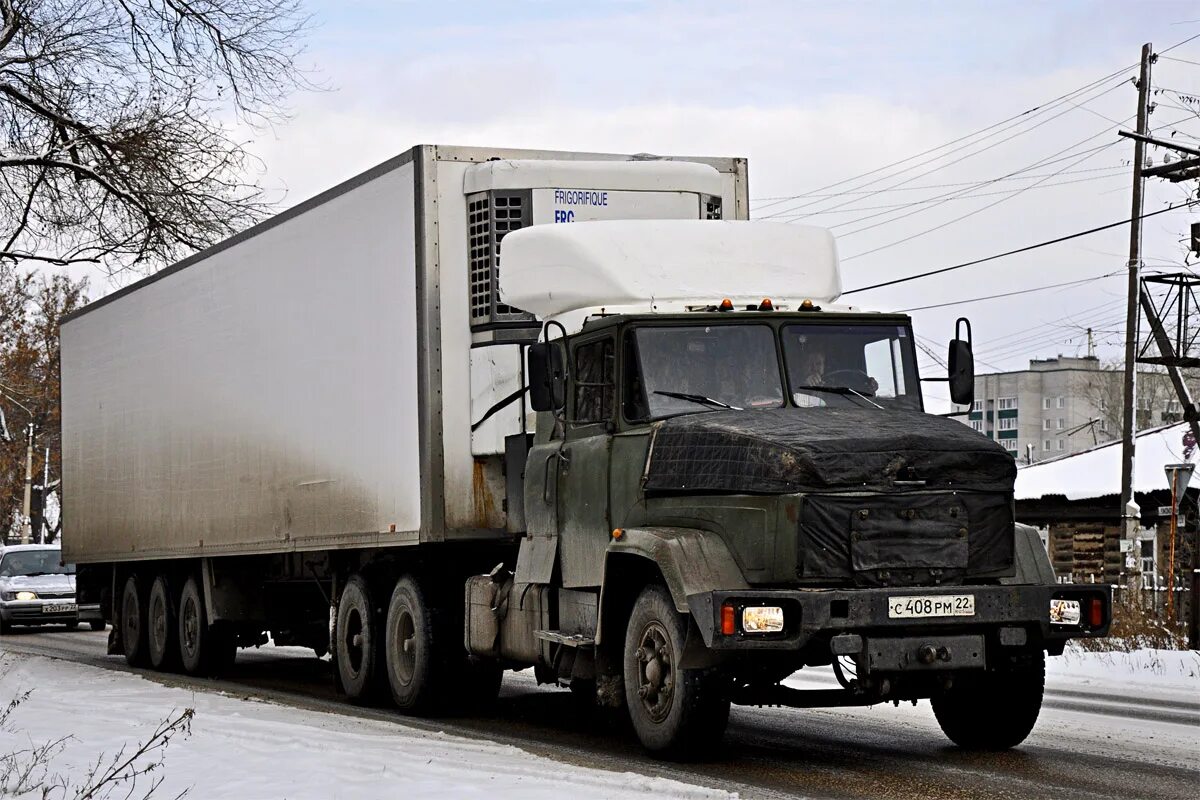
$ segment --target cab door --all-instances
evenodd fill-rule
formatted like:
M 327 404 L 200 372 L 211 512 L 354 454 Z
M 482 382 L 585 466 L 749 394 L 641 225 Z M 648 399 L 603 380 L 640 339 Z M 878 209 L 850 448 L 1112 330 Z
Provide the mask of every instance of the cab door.
M 571 395 L 568 399 L 567 420 L 557 478 L 557 520 L 559 536 L 559 556 L 563 586 L 567 588 L 595 587 L 600 585 L 605 554 L 611 531 L 609 485 L 612 438 L 615 423 L 616 403 L 615 336 L 610 332 L 594 336 L 578 337 L 572 344 L 570 354 L 570 381 Z

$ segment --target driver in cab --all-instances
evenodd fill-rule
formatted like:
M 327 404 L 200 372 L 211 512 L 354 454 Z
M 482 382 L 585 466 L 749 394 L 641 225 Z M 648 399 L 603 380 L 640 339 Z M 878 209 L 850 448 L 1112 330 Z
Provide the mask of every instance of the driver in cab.
M 859 388 L 844 385 L 842 381 L 851 370 L 842 369 L 826 370 L 826 352 L 809 344 L 805 349 L 796 381 L 796 390 L 793 394 L 794 403 L 800 407 L 823 407 L 828 405 L 827 400 L 819 390 L 841 388 L 853 390 L 855 394 L 860 394 Z M 866 379 L 860 393 L 868 397 L 873 396 L 878 389 L 878 384 L 874 378 L 865 375 Z M 813 391 L 804 391 L 810 387 Z

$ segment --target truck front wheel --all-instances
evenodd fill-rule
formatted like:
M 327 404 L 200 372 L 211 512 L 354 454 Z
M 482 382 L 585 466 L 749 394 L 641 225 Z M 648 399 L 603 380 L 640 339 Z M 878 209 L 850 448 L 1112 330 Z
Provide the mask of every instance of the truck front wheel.
M 667 758 L 688 759 L 709 756 L 720 742 L 728 721 L 730 702 L 727 682 L 723 674 L 713 669 L 683 669 L 678 666 L 686 636 L 686 618 L 677 612 L 667 590 L 658 584 L 644 588 L 636 602 L 628 625 L 624 649 L 623 666 L 626 700 L 633 726 L 642 744 L 653 754 Z
M 937 720 L 944 733 L 956 744 L 965 749 L 978 750 L 1005 750 L 1020 744 L 1032 730 L 1038 717 L 1043 696 L 1045 669 L 1044 652 L 1036 651 L 1007 658 L 999 668 L 984 673 L 958 675 L 951 687 L 930 699 Z

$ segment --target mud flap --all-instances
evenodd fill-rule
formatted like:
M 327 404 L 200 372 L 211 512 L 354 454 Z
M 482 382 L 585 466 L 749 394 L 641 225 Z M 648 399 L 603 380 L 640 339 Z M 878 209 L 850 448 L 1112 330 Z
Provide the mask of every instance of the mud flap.
M 713 650 L 706 646 L 700 631 L 693 617 L 689 616 L 688 620 L 687 631 L 682 654 L 680 658 L 680 668 L 687 669 L 702 669 L 717 666 L 725 660 L 726 655 Z

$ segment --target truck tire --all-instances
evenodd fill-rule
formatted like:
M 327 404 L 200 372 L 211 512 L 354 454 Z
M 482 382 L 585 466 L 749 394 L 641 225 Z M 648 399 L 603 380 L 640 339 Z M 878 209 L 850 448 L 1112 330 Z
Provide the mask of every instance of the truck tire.
M 686 636 L 686 618 L 678 613 L 665 587 L 652 584 L 644 589 L 636 602 L 628 624 L 623 657 L 626 701 L 633 726 L 643 746 L 655 756 L 676 759 L 694 759 L 709 756 L 719 744 L 728 722 L 730 703 L 727 681 L 721 672 L 711 669 L 682 669 L 677 666 Z
M 403 711 L 416 714 L 436 712 L 445 706 L 445 665 L 439 657 L 440 643 L 435 635 L 434 619 L 436 612 L 430 608 L 420 584 L 409 574 L 398 580 L 393 590 L 386 615 L 384 647 L 385 663 L 388 682 L 394 702 Z
M 1005 750 L 1020 744 L 1032 730 L 1038 717 L 1043 696 L 1045 669 L 1045 654 L 1039 650 L 1009 659 L 1001 668 L 980 674 L 958 676 L 951 688 L 931 697 L 931 704 L 936 718 L 944 733 L 958 746 L 970 750 Z
M 198 579 L 194 575 L 188 577 L 181 591 L 178 609 L 178 633 L 176 637 L 179 651 L 179 662 L 184 672 L 190 675 L 205 676 L 220 674 L 232 664 L 236 657 L 236 640 L 231 633 L 220 626 L 209 623 L 206 608 Z
M 379 668 L 378 616 L 375 612 L 368 583 L 360 574 L 349 577 L 339 599 L 336 621 L 336 667 L 343 691 L 351 702 L 362 704 L 376 699 L 380 679 Z
M 147 640 L 149 661 L 154 668 L 160 670 L 170 670 L 175 668 L 179 659 L 179 650 L 176 640 L 178 633 L 177 610 L 174 606 L 172 594 L 169 589 L 166 577 L 160 573 L 155 579 L 151 587 L 147 603 Z
M 121 594 L 120 631 L 126 661 L 131 666 L 142 666 L 148 661 L 148 647 L 146 627 L 145 594 L 141 587 L 141 583 L 135 574 L 130 574 L 125 583 Z
M 385 670 L 394 702 L 403 711 L 414 714 L 433 714 L 456 710 L 477 711 L 494 703 L 499 693 L 503 671 L 498 661 L 469 656 L 463 647 L 461 621 L 446 608 L 429 602 L 429 596 L 414 576 L 406 575 L 398 581 L 393 591 L 387 612 L 384 645 Z

